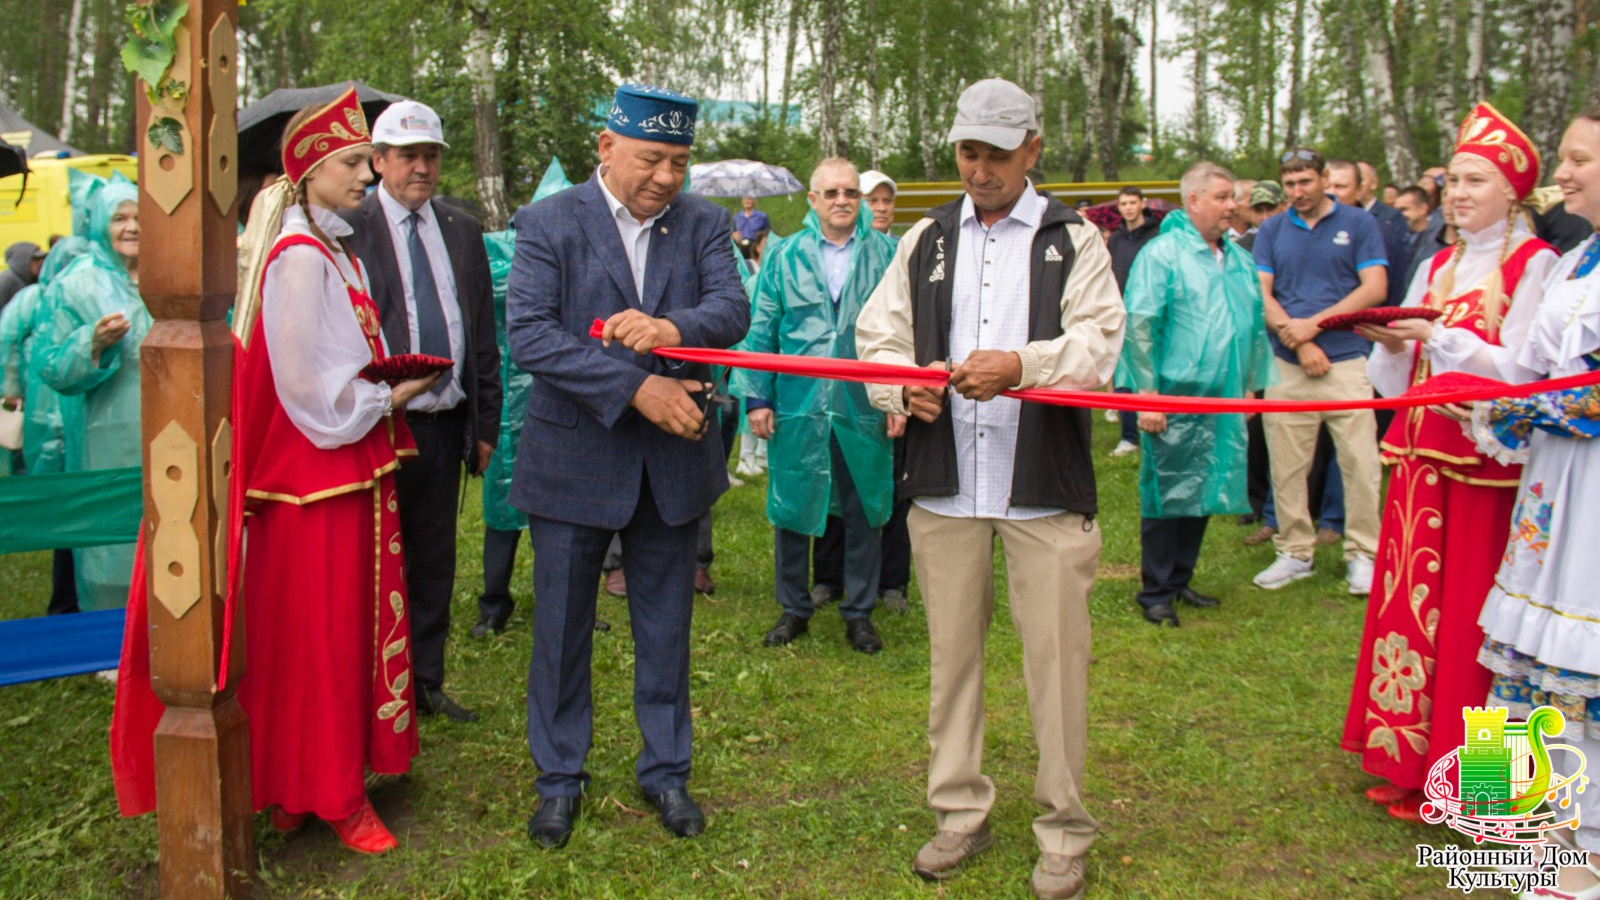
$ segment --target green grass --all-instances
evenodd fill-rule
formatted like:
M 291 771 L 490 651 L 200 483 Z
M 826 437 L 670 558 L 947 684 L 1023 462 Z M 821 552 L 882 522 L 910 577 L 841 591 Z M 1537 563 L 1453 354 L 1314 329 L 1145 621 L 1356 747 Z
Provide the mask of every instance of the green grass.
M 836 612 L 824 609 L 808 635 L 786 649 L 765 649 L 760 638 L 777 614 L 771 595 L 771 531 L 763 516 L 764 480 L 730 492 L 717 509 L 717 596 L 698 599 L 692 648 L 696 743 L 691 787 L 709 815 L 709 831 L 695 840 L 672 840 L 650 815 L 632 780 L 638 738 L 631 711 L 631 646 L 624 603 L 604 597 L 599 613 L 615 627 L 596 638 L 594 780 L 572 843 L 565 851 L 539 852 L 525 837 L 525 820 L 537 800 L 523 731 L 532 563 L 524 543 L 517 579 L 519 608 L 506 634 L 480 643 L 465 634 L 476 619 L 481 529 L 475 490 L 463 517 L 448 688 L 483 719 L 474 725 L 424 719 L 421 754 L 410 775 L 375 788 L 377 808 L 401 837 L 401 850 L 373 860 L 348 854 L 324 825 L 284 839 L 257 817 L 263 897 L 586 898 L 701 897 L 1026 898 L 1035 849 L 1030 827 L 1034 752 L 1020 667 L 1020 647 L 1000 593 L 988 650 L 987 771 L 997 784 L 996 846 L 943 886 L 923 885 L 908 864 L 934 825 L 925 803 L 928 632 L 914 591 L 911 615 L 876 617 L 887 648 L 871 658 L 849 650 Z M 1212 522 L 1195 586 L 1225 600 L 1218 610 L 1183 611 L 1183 628 L 1159 631 L 1142 621 L 1133 602 L 1138 570 L 1137 457 L 1108 459 L 1116 429 L 1096 420 L 1105 547 L 1091 603 L 1095 635 L 1086 805 L 1104 826 L 1087 865 L 1093 898 L 1444 898 L 1445 874 L 1413 868 L 1414 844 L 1455 842 L 1447 830 L 1398 824 L 1360 796 L 1373 781 L 1338 747 L 1365 605 L 1345 593 L 1338 553 L 1322 548 L 1315 577 L 1270 594 L 1250 587 L 1249 578 L 1270 561 L 1270 548 L 1242 548 L 1244 529 L 1221 517 Z M 105 751 L 112 687 L 88 675 L 0 690 L 0 898 L 147 897 L 157 890 L 156 820 L 117 817 Z M 49 588 L 47 553 L 0 559 L 0 618 L 42 613 Z

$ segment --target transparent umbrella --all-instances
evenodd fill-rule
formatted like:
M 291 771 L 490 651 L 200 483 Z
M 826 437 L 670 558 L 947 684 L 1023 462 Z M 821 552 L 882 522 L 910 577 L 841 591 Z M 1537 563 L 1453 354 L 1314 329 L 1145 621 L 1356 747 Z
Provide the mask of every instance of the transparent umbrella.
M 801 182 L 785 167 L 744 159 L 735 159 L 691 165 L 689 175 L 689 192 L 703 196 L 735 198 L 749 196 L 760 197 L 793 194 L 805 190 Z

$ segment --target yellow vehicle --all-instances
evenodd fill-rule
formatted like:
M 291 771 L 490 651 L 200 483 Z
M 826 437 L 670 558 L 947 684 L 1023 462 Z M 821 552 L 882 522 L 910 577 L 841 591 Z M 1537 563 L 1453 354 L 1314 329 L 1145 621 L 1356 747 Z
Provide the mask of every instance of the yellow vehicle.
M 76 169 L 103 177 L 110 177 L 113 172 L 120 172 L 130 179 L 137 178 L 137 160 L 132 156 L 103 154 L 58 158 L 30 158 L 25 193 L 22 174 L 0 179 L 0 251 L 16 242 L 28 241 L 45 248 L 52 236 L 68 236 L 71 232 L 71 209 L 68 184 L 69 170 Z

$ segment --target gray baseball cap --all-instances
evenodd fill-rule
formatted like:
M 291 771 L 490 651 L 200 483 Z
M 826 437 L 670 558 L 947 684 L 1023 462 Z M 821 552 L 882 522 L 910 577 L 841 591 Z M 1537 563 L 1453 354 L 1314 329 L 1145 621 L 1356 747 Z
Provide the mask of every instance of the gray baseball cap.
M 981 141 L 1003 150 L 1014 150 L 1022 144 L 1028 131 L 1038 131 L 1039 127 L 1034 100 L 1031 95 L 1012 82 L 997 77 L 974 83 L 963 92 L 958 101 L 955 120 L 948 137 L 949 143 L 967 140 Z

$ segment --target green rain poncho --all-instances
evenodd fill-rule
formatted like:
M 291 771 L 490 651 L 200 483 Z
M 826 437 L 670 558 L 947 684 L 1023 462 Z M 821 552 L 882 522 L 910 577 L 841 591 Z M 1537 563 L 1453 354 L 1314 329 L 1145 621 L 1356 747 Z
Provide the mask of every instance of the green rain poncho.
M 1231 241 L 1224 240 L 1224 258 L 1220 264 L 1184 210 L 1173 210 L 1163 219 L 1160 234 L 1146 245 L 1135 259 L 1125 291 L 1126 337 L 1116 375 L 1117 386 L 1172 395 L 1239 398 L 1276 380 L 1265 328 L 1262 296 L 1251 256 Z M 1141 514 L 1148 518 L 1190 517 L 1247 512 L 1247 430 L 1243 414 L 1168 415 L 1166 431 L 1157 435 L 1141 434 Z
M 39 374 L 39 348 L 46 340 L 52 313 L 45 290 L 74 259 L 88 251 L 86 239 L 74 236 L 59 241 L 46 258 L 37 282 L 18 293 L 0 314 L 0 347 L 4 348 L 4 396 L 24 398 L 23 451 L 27 474 L 60 473 L 64 466 L 62 413 L 59 394 L 43 382 Z
M 484 523 L 490 529 L 500 531 L 517 531 L 527 526 L 526 515 L 511 505 L 508 500 L 524 414 L 526 410 L 532 377 L 516 366 L 509 351 L 505 320 L 507 284 L 515 249 L 515 231 L 507 230 L 484 235 L 494 296 L 496 336 L 500 351 L 503 400 L 498 444 L 483 477 L 482 493 Z M 532 199 L 535 203 L 572 186 L 558 160 L 553 158 Z
M 46 304 L 52 308 L 51 322 L 38 352 L 39 371 L 44 383 L 62 394 L 66 472 L 141 466 L 139 349 L 153 322 L 121 258 L 111 247 L 109 229 L 114 214 L 123 203 L 138 203 L 134 184 L 117 174 L 85 191 L 86 229 L 90 250 L 70 264 L 45 291 Z M 135 546 L 131 544 L 84 548 L 76 551 L 80 606 L 85 609 L 113 608 L 125 604 Z M 94 326 L 105 314 L 123 312 L 131 328 L 116 344 L 101 352 L 97 363 L 90 354 Z
M 838 441 L 870 526 L 879 527 L 889 518 L 893 499 L 892 450 L 884 414 L 871 407 L 863 384 L 740 369 L 732 378 L 733 395 L 770 402 L 774 408 L 775 432 L 768 446 L 768 518 L 778 528 L 816 536 L 823 535 L 828 514 L 840 508 L 830 464 L 830 432 Z M 758 352 L 855 359 L 855 319 L 890 263 L 895 247 L 885 236 L 870 229 L 870 213 L 863 208 L 849 253 L 851 266 L 835 313 L 827 285 L 821 247 L 823 238 L 817 214 L 809 213 L 802 229 L 765 254 L 755 282 L 751 328 L 740 349 Z

